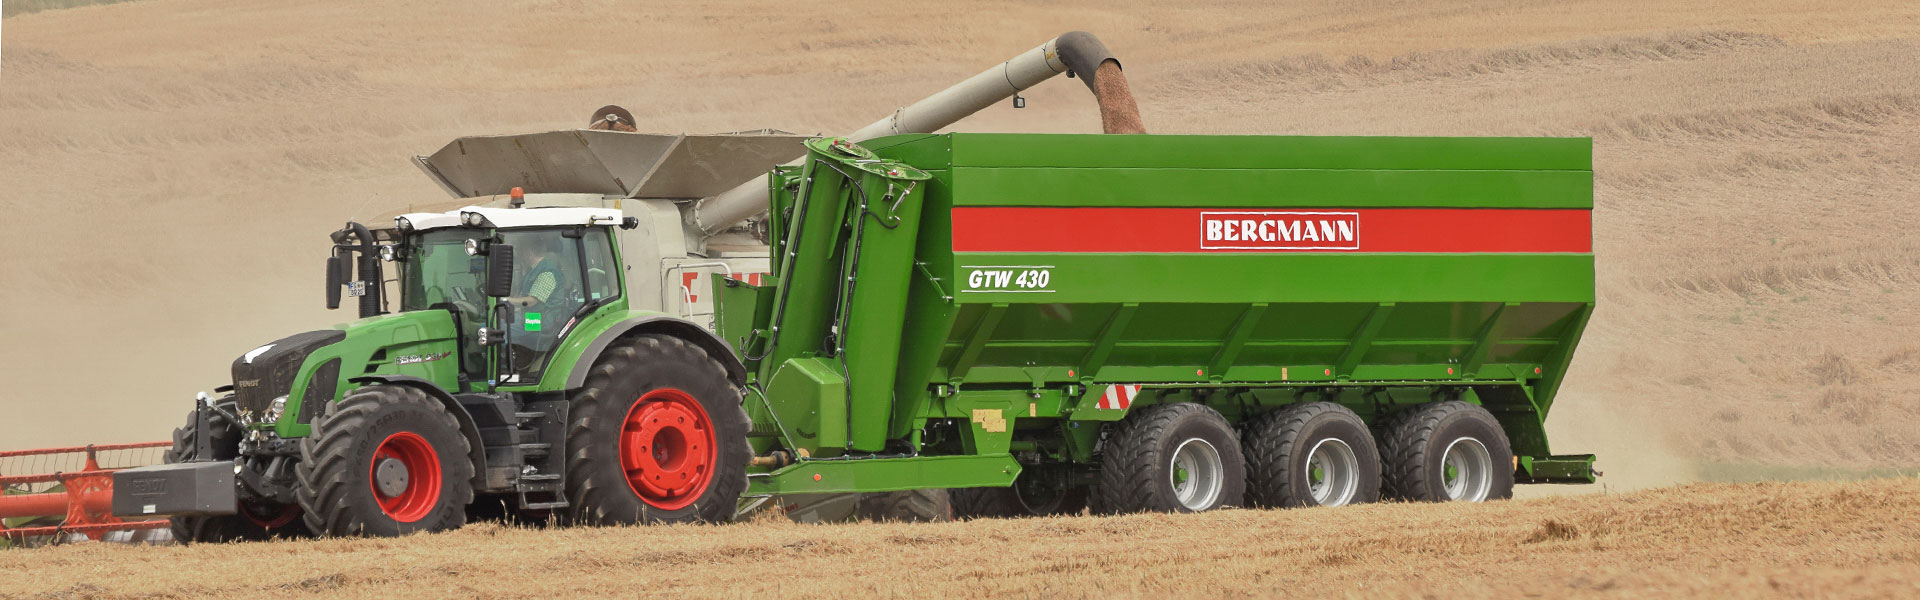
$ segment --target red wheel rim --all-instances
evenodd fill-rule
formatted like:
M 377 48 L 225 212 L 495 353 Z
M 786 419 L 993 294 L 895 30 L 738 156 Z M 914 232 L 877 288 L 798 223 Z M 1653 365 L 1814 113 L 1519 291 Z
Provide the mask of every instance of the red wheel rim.
M 671 387 L 647 392 L 631 407 L 623 423 L 619 446 L 622 466 L 631 490 L 650 506 L 666 510 L 683 508 L 691 504 L 705 492 L 711 480 L 715 456 L 714 432 L 708 414 L 699 402 L 686 392 Z
M 413 522 L 423 519 L 436 506 L 441 488 L 441 472 L 437 454 L 431 445 L 416 433 L 403 431 L 392 434 L 380 443 L 369 463 L 369 486 L 376 501 L 387 516 L 399 522 Z M 408 476 L 404 490 L 391 497 L 381 491 L 376 472 L 382 460 L 395 459 L 406 468 Z

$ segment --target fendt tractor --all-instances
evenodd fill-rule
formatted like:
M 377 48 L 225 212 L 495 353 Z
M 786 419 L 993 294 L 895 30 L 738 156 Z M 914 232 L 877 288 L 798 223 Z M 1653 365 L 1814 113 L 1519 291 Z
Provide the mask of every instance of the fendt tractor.
M 1146 135 L 1117 61 L 1090 34 L 1067 34 L 845 137 L 807 137 L 767 130 L 703 136 L 638 133 L 631 112 L 606 106 L 581 130 L 460 139 L 415 163 L 457 199 L 336 231 L 326 266 L 328 307 L 353 299 L 360 319 L 264 344 L 233 361 L 233 382 L 199 398 L 164 465 L 116 473 L 115 513 L 172 516 L 177 540 L 203 542 L 285 535 L 392 535 L 459 528 L 475 512 L 589 524 L 724 522 L 772 500 L 803 509 L 810 499 L 848 499 L 860 516 L 965 517 L 1344 505 L 1378 500 L 1479 501 L 1509 497 L 1516 483 L 1592 483 L 1594 456 L 1551 454 L 1543 424 L 1595 302 L 1590 139 Z M 1082 79 L 1097 99 L 1107 135 L 931 133 L 1063 71 Z

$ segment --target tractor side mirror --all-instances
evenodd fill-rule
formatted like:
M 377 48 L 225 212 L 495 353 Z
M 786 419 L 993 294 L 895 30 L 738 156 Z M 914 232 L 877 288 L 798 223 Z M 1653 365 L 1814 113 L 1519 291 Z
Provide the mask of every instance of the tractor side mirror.
M 341 289 L 344 284 L 345 276 L 345 264 L 342 258 L 336 255 L 328 258 L 326 266 L 326 305 L 329 310 L 337 309 L 341 301 Z
M 492 244 L 488 253 L 488 272 L 486 290 L 487 295 L 491 297 L 507 297 L 512 295 L 514 262 L 514 249 L 512 245 L 504 244 Z

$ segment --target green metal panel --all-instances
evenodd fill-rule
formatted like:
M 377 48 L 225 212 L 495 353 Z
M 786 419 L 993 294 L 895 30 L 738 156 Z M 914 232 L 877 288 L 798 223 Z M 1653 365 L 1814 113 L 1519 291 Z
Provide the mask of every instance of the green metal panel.
M 307 357 L 293 383 L 282 418 L 271 426 L 279 436 L 290 439 L 310 435 L 310 426 L 297 421 L 306 402 L 333 402 L 358 385 L 348 380 L 369 375 L 394 375 L 416 377 L 430 381 L 444 389 L 456 389 L 458 380 L 457 332 L 450 312 L 437 310 L 409 312 L 365 318 L 334 326 L 347 334 L 343 340 L 315 351 Z M 341 361 L 337 383 L 326 398 L 308 398 L 306 391 L 320 367 L 335 359 Z
M 795 449 L 819 456 L 836 456 L 842 453 L 848 439 L 848 381 L 842 374 L 840 364 L 826 359 L 810 357 L 790 359 L 772 374 L 766 387 L 766 397 L 778 400 L 771 404 L 777 424 L 781 427 L 784 438 Z

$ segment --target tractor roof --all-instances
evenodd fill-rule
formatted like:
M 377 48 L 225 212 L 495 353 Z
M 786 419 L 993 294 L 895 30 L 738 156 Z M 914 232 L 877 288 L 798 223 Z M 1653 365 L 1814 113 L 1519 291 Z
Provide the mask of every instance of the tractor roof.
M 477 214 L 483 217 L 496 228 L 512 228 L 577 225 L 610 226 L 621 224 L 623 213 L 619 209 L 579 207 L 503 208 L 468 206 L 457 210 L 440 213 L 408 213 L 395 218 L 395 227 L 402 218 L 416 231 L 465 226 L 468 214 Z

